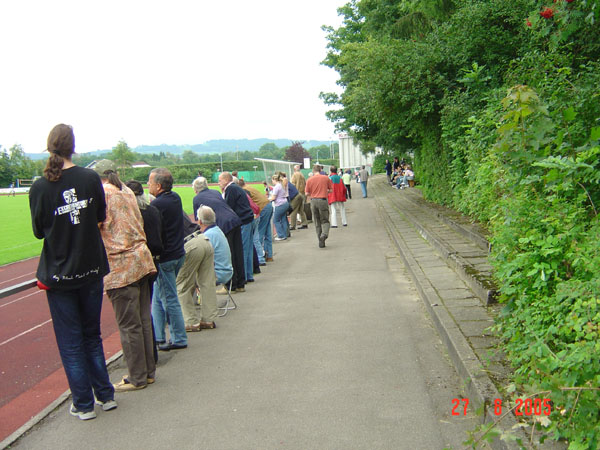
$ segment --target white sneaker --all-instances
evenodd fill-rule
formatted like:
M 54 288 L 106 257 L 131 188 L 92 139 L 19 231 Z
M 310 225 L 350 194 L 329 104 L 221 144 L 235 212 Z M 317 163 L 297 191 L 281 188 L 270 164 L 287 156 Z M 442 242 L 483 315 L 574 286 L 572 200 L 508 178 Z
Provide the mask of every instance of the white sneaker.
M 77 417 L 82 420 L 88 420 L 93 419 L 97 417 L 95 412 L 94 410 L 86 412 L 78 410 L 72 403 L 70 409 L 70 414 Z
M 100 401 L 96 399 L 96 404 L 102 407 L 103 411 L 108 411 L 113 410 L 117 408 L 117 402 L 113 399 L 114 400 L 109 400 L 105 402 Z

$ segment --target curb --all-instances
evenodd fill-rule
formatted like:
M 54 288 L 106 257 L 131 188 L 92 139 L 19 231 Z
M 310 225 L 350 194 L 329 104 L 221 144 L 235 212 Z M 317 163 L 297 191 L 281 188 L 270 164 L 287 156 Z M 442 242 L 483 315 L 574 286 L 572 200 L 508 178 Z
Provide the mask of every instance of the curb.
M 17 440 L 45 418 L 52 412 L 68 400 L 71 396 L 70 390 L 66 390 L 62 394 L 39 413 L 33 417 L 1 442 L 0 443 L 0 450 L 4 449 L 15 443 Z M 106 362 L 107 368 L 121 357 L 123 353 L 121 349 L 120 351 L 111 356 Z
M 491 423 L 499 419 L 493 413 L 493 400 L 502 398 L 466 339 L 444 306 L 442 300 L 406 246 L 401 235 L 397 231 L 378 197 L 376 197 L 377 205 L 380 215 L 387 230 L 398 251 L 437 330 L 448 351 L 451 360 L 460 377 L 465 380 L 465 388 L 474 405 L 474 409 L 483 411 L 483 423 Z M 527 438 L 512 415 L 508 414 L 495 425 L 500 429 L 510 431 L 523 442 L 528 442 Z M 515 442 L 505 441 L 495 438 L 489 445 L 495 450 L 510 450 L 523 448 Z M 409 216 L 405 215 L 414 227 L 416 225 Z M 507 405 L 504 399 L 501 404 Z

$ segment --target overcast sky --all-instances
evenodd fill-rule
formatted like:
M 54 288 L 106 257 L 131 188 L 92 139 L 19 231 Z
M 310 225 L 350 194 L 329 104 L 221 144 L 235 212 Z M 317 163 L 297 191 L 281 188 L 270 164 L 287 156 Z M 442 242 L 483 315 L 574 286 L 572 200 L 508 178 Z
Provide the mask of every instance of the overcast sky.
M 74 126 L 77 152 L 111 148 L 122 138 L 131 146 L 165 144 L 198 144 L 212 139 L 275 138 L 328 140 L 335 137 L 333 125 L 324 116 L 326 108 L 318 97 L 319 92 L 336 90 L 337 72 L 320 65 L 326 54 L 326 39 L 320 25 L 340 26 L 341 21 L 336 10 L 348 0 L 231 0 L 227 1 L 183 0 L 111 0 L 99 2 L 56 0 L 2 0 L 0 4 L 0 143 L 5 150 L 18 142 L 26 152 L 40 152 L 45 149 L 48 132 L 58 122 Z

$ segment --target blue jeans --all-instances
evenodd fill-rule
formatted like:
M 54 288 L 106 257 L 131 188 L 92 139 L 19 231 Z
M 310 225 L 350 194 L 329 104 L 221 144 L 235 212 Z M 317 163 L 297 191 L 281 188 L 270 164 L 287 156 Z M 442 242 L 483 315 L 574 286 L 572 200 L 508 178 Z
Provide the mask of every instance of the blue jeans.
M 103 280 L 98 280 L 87 284 L 77 289 L 65 291 L 50 290 L 46 291 L 56 339 L 62 362 L 72 394 L 73 403 L 78 410 L 88 412 L 94 409 L 94 393 L 98 400 L 104 402 L 114 399 L 114 388 L 110 381 L 106 365 L 101 336 L 100 320 L 103 292 Z
M 363 182 L 361 181 L 360 183 L 362 191 L 363 197 L 364 198 L 368 197 L 367 196 L 367 182 Z
M 265 257 L 273 257 L 272 236 L 271 220 L 273 213 L 273 209 L 272 204 L 270 201 L 263 209 L 260 214 L 259 218 L 260 218 L 258 230 L 259 236 L 259 240 L 265 253 Z
M 165 262 L 158 264 L 158 275 L 154 285 L 154 289 L 152 301 L 152 312 L 156 341 L 161 342 L 166 342 L 165 328 L 167 322 L 169 325 L 170 339 L 171 343 L 178 345 L 187 345 L 187 337 L 183 315 L 177 294 L 176 281 L 177 275 L 183 264 L 185 259 L 185 255 L 178 259 Z
M 260 220 L 260 216 L 254 220 L 253 243 L 256 250 L 258 256 L 259 264 L 265 264 L 265 256 L 264 251 L 260 237 L 259 230 Z
M 278 238 L 282 238 L 286 239 L 288 235 L 287 233 L 289 224 L 288 225 L 287 217 L 286 213 L 289 208 L 289 202 L 287 201 L 281 205 L 275 207 L 274 216 L 274 223 L 277 235 Z
M 247 224 L 241 226 L 244 261 L 245 276 L 246 280 L 253 280 L 253 237 L 255 226 L 254 220 Z

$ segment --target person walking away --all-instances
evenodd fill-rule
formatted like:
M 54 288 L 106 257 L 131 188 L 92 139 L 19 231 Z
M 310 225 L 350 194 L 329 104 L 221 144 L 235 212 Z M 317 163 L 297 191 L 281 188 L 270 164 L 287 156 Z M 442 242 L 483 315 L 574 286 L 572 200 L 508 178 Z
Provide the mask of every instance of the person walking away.
M 333 191 L 328 194 L 328 202 L 331 208 L 330 219 L 331 228 L 337 228 L 337 210 L 340 210 L 341 217 L 343 226 L 347 226 L 347 221 L 345 208 L 346 196 L 346 189 L 341 177 L 337 174 L 337 170 L 335 166 L 331 166 L 330 171 L 331 173 L 329 177 L 333 186 Z
M 346 189 L 346 197 L 347 199 L 351 199 L 351 181 L 352 177 L 351 173 L 351 169 L 347 169 L 342 176 L 342 178 L 344 185 Z
M 116 172 L 107 169 L 101 175 L 104 187 L 107 210 L 106 218 L 99 226 L 107 253 L 111 272 L 105 276 L 104 282 L 107 295 L 112 304 L 118 325 L 122 348 L 128 368 L 128 374 L 124 376 L 120 382 L 114 385 L 115 391 L 124 392 L 142 389 L 154 382 L 156 367 L 154 356 L 154 347 L 151 312 L 151 301 L 149 280 L 157 271 L 147 244 L 143 226 L 143 220 L 133 192 L 121 182 Z
M 369 176 L 367 169 L 366 171 L 365 165 L 362 165 L 362 167 L 358 174 L 360 181 L 363 197 L 363 198 L 367 198 L 367 184 Z
M 42 177 L 34 182 L 29 193 L 29 200 L 33 232 L 36 238 L 44 240 L 36 274 L 39 288 L 45 289 L 59 353 L 72 396 L 71 414 L 83 420 L 95 419 L 96 415 L 94 408 L 95 398 L 105 411 L 115 409 L 118 404 L 114 400 L 114 388 L 109 379 L 102 343 L 100 323 L 104 276 L 109 273 L 109 264 L 98 226 L 106 217 L 106 206 L 104 192 L 100 178 L 94 171 L 76 166 L 71 160 L 76 147 L 73 129 L 66 124 L 59 124 L 50 131 L 46 147 L 50 154 Z
M 156 197 L 150 204 L 159 210 L 163 227 L 163 251 L 160 256 L 158 276 L 155 282 L 152 303 L 152 316 L 159 350 L 166 351 L 187 348 L 187 337 L 183 315 L 177 294 L 176 279 L 185 259 L 184 242 L 184 234 L 181 199 L 178 194 L 172 191 L 173 178 L 169 170 L 161 167 L 151 170 L 148 181 L 148 189 L 150 194 Z M 167 322 L 169 326 L 169 332 L 170 342 L 166 340 L 165 329 Z
M 313 168 L 313 175 L 308 179 L 305 190 L 307 198 L 311 205 L 311 209 L 320 248 L 325 248 L 325 242 L 328 237 L 330 225 L 329 220 L 328 194 L 333 191 L 333 186 L 331 180 L 326 176 L 320 174 L 321 169 L 320 165 L 315 164 Z

